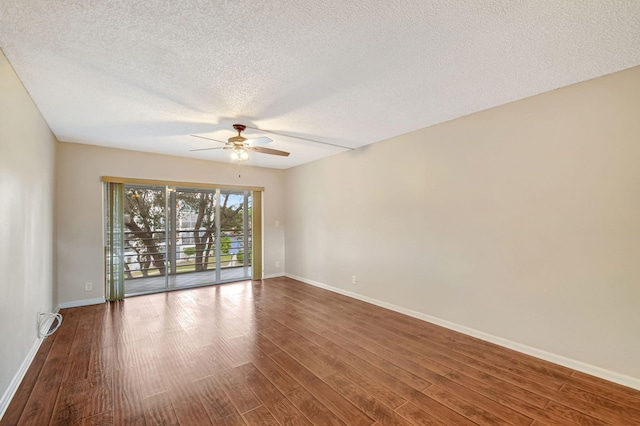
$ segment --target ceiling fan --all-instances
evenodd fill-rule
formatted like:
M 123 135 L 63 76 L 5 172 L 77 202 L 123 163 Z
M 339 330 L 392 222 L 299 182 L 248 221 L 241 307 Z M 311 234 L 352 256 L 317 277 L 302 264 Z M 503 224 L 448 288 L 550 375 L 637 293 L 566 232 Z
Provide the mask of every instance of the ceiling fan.
M 189 151 L 199 151 L 219 149 L 232 150 L 230 159 L 238 161 L 248 160 L 249 156 L 248 151 L 254 151 L 259 153 L 283 156 L 290 156 L 289 152 L 282 151 L 263 147 L 273 140 L 265 136 L 253 139 L 247 139 L 240 134 L 246 129 L 246 126 L 241 124 L 234 124 L 233 127 L 239 134 L 230 138 L 225 142 L 197 135 L 191 135 L 191 136 L 226 144 L 222 147 L 217 147 L 194 149 Z

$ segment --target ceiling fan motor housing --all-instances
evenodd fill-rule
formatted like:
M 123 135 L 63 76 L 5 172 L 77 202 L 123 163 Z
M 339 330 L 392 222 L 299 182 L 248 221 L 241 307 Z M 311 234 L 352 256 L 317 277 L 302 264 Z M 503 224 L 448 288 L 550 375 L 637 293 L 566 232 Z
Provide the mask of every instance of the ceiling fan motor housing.
M 234 123 L 233 128 L 238 131 L 238 135 L 230 138 L 229 137 L 228 142 L 233 144 L 237 147 L 244 147 L 244 143 L 247 139 L 245 137 L 241 136 L 241 132 L 245 130 L 247 126 L 240 124 L 235 124 Z

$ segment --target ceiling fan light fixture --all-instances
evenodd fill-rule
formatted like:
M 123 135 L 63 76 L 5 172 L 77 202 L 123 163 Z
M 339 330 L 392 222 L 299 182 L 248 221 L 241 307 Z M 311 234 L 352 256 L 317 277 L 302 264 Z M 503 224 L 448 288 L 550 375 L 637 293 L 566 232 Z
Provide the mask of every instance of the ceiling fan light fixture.
M 247 150 L 245 148 L 237 147 L 231 151 L 231 160 L 234 161 L 239 161 L 237 162 L 245 161 L 249 159 L 249 155 Z

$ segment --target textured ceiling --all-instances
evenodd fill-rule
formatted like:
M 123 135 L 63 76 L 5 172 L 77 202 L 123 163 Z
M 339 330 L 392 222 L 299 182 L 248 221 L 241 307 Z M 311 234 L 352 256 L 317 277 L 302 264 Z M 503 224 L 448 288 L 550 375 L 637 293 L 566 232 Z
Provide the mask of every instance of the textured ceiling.
M 640 0 L 539 0 L 535 1 L 489 0 L 443 1 L 405 0 L 246 1 L 56 0 L 0 0 L 0 46 L 59 140 L 228 162 L 228 150 L 188 152 L 192 149 L 219 145 L 188 136 L 193 133 L 224 140 L 233 135 L 231 124 L 236 123 L 355 148 L 495 106 L 640 64 Z M 288 158 L 252 153 L 250 164 L 284 169 L 343 151 L 332 146 L 248 130 L 246 137 L 269 136 L 275 140 L 267 147 L 292 152 Z

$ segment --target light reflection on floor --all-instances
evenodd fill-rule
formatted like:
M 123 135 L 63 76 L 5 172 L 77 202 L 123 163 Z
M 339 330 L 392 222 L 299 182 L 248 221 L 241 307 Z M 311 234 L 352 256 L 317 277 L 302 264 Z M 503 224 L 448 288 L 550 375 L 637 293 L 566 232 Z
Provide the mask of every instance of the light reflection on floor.
M 216 283 L 216 270 L 207 270 L 207 271 L 183 273 L 168 276 L 168 289 L 172 289 L 185 288 L 212 284 Z M 166 278 L 162 276 L 129 279 L 125 280 L 125 295 L 128 296 L 145 293 L 163 291 L 165 290 L 165 282 Z M 220 269 L 220 282 L 240 280 L 251 278 L 251 267 L 234 267 Z

